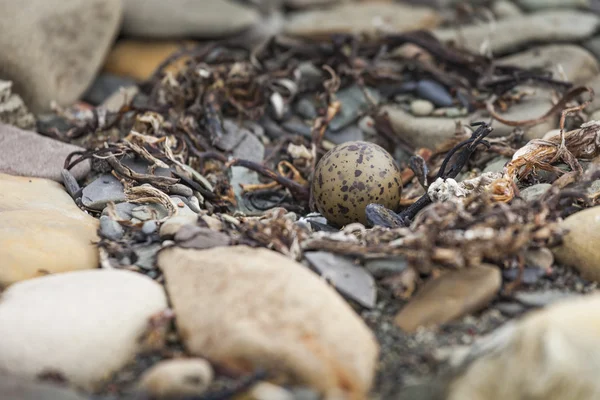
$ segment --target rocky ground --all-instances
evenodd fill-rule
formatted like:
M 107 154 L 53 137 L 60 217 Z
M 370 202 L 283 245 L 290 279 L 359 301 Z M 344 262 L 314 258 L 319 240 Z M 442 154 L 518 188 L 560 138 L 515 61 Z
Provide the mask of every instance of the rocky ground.
M 508 0 L 446 1 L 224 0 L 27 0 L 7 3 L 0 17 L 0 296 L 0 397 L 14 399 L 194 399 L 313 400 L 597 399 L 600 395 L 597 379 L 600 258 L 600 99 L 600 3 L 594 1 Z

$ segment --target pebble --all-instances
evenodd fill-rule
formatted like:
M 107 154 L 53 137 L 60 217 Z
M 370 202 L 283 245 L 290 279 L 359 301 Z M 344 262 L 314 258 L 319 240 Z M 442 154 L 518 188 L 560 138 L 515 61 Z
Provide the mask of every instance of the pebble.
M 100 235 L 105 238 L 115 241 L 119 240 L 123 237 L 124 233 L 123 227 L 116 221 L 105 215 L 106 216 L 101 216 L 99 220 L 100 224 Z
M 223 127 L 225 131 L 225 135 L 220 138 L 217 144 L 219 148 L 227 151 L 231 151 L 234 158 L 238 158 L 260 163 L 263 161 L 265 151 L 264 146 L 258 138 L 249 130 L 239 126 L 236 122 L 227 119 L 223 121 Z
M 353 85 L 341 90 L 336 94 L 337 100 L 341 102 L 341 107 L 339 111 L 329 124 L 329 129 L 333 131 L 338 131 L 346 127 L 357 120 L 363 112 L 367 110 L 371 103 L 369 99 L 373 100 L 374 104 L 378 104 L 381 99 L 381 95 L 374 89 L 370 88 L 366 88 L 369 98 L 366 97 L 362 89 L 357 85 Z
M 536 184 L 528 187 L 520 191 L 520 196 L 525 200 L 529 202 L 535 201 L 542 197 L 552 186 L 551 184 L 547 183 L 539 183 L 541 184 Z
M 525 264 L 530 267 L 535 267 L 544 270 L 548 271 L 552 266 L 554 262 L 554 256 L 551 250 L 547 248 L 540 248 L 538 249 L 530 249 L 525 252 L 524 256 L 525 260 Z
M 503 156 L 498 156 L 491 160 L 486 166 L 482 172 L 483 173 L 499 172 L 503 172 L 504 167 L 507 163 L 507 162 L 511 161 L 511 158 Z
M 353 141 L 364 141 L 364 134 L 362 130 L 356 125 L 350 125 L 336 132 L 332 132 L 332 131 L 328 129 L 325 134 L 325 138 L 335 144 L 340 144 Z
M 468 49 L 475 52 L 479 52 L 483 43 L 489 41 L 489 49 L 494 53 L 504 53 L 513 49 L 522 47 L 529 43 L 546 43 L 571 41 L 575 42 L 588 38 L 596 31 L 599 21 L 599 17 L 591 13 L 582 11 L 565 9 L 563 10 L 547 10 L 503 19 L 495 22 L 492 33 L 490 24 L 482 24 L 466 26 L 462 26 L 460 30 L 453 28 L 445 28 L 434 30 L 433 34 L 442 41 L 453 41 L 463 44 Z
M 114 94 L 118 93 L 120 89 L 130 87 L 136 83 L 133 79 L 106 73 L 99 74 L 92 84 L 87 90 L 82 99 L 91 105 L 98 106 L 105 102 L 110 97 Z
M 151 235 L 156 232 L 158 228 L 158 224 L 156 220 L 151 220 L 144 222 L 142 226 L 142 232 L 147 235 Z
M 549 44 L 551 45 L 537 46 L 533 47 L 525 51 L 512 55 L 500 58 L 497 63 L 500 65 L 516 65 L 523 68 L 540 68 L 552 72 L 553 79 L 567 80 L 577 85 L 583 84 L 600 73 L 600 67 L 598 61 L 591 52 L 580 46 L 569 44 Z
M 260 366 L 277 374 L 283 373 L 328 395 L 344 393 L 349 398 L 364 398 L 372 383 L 378 354 L 378 346 L 371 332 L 360 318 L 344 300 L 318 276 L 303 266 L 282 255 L 266 249 L 255 249 L 245 246 L 231 246 L 204 250 L 169 248 L 159 252 L 158 263 L 165 276 L 167 290 L 177 317 L 176 324 L 186 347 L 192 354 L 201 354 L 217 364 L 224 364 L 234 369 Z
M 50 179 L 62 183 L 62 171 L 66 157 L 74 151 L 83 151 L 83 148 L 55 140 L 41 135 L 35 132 L 23 130 L 13 126 L 0 124 L 0 148 L 2 152 L 0 159 L 0 173 L 22 176 Z M 70 170 L 74 177 L 79 180 L 88 174 L 91 166 L 89 161 L 84 161 Z M 35 157 L 32 157 L 32 149 L 35 149 Z
M 260 382 L 252 387 L 249 393 L 250 400 L 295 400 L 294 394 L 280 386 L 267 382 Z
M 394 257 L 378 259 L 372 259 L 365 261 L 364 266 L 376 279 L 383 278 L 390 276 L 398 274 L 404 271 L 408 266 L 408 262 L 405 257 L 400 256 Z
M 59 183 L 44 179 L 18 177 L 0 174 L 0 261 L 0 288 L 19 281 L 47 274 L 94 268 L 98 267 L 98 253 L 94 244 L 98 239 L 97 233 L 98 221 L 80 210 Z
M 477 311 L 488 305 L 498 292 L 502 283 L 500 269 L 494 265 L 481 264 L 483 265 L 446 273 L 435 279 L 428 281 L 395 317 L 396 324 L 403 330 L 410 333 L 414 332 L 420 327 L 429 327 L 441 325 Z
M 318 116 L 317 110 L 310 98 L 305 97 L 298 100 L 295 105 L 295 109 L 297 114 L 304 118 L 312 120 Z
M 103 174 L 87 186 L 83 188 L 81 201 L 84 206 L 94 210 L 103 210 L 109 202 L 119 203 L 126 200 L 126 196 L 124 192 L 124 186 L 117 178 L 110 174 Z
M 104 380 L 131 360 L 140 350 L 139 337 L 146 330 L 149 317 L 167 308 L 166 296 L 161 286 L 143 275 L 129 271 L 99 270 L 82 271 L 46 276 L 15 284 L 3 292 L 0 302 L 0 369 L 18 377 L 33 379 L 40 373 L 51 370 L 63 376 L 73 385 L 89 390 L 97 389 Z
M 223 246 L 228 246 L 231 242 L 230 237 L 224 233 L 201 227 L 194 225 L 188 224 L 183 226 L 175 233 L 174 238 L 175 242 L 182 248 L 206 249 Z
M 137 99 L 143 96 L 139 91 L 138 86 L 131 86 L 123 87 L 106 99 L 100 106 L 104 109 L 111 112 L 119 112 L 121 108 L 125 105 L 136 104 Z
M 364 134 L 373 136 L 377 134 L 377 130 L 375 128 L 375 122 L 372 116 L 367 115 L 359 119 L 358 123 L 358 127 L 361 129 Z
M 304 256 L 317 273 L 321 275 L 326 281 L 330 283 L 345 296 L 357 302 L 361 305 L 368 308 L 373 308 L 376 303 L 377 290 L 373 276 L 366 269 L 347 258 L 323 251 L 305 252 Z
M 522 284 L 527 285 L 533 285 L 539 281 L 543 277 L 548 275 L 548 271 L 543 269 L 539 267 L 525 267 L 521 274 L 518 268 L 506 269 L 502 271 L 503 278 L 507 281 L 514 281 L 518 279 Z
M 116 218 L 123 220 L 131 220 L 133 217 L 132 212 L 135 208 L 139 206 L 139 204 L 132 203 L 126 202 L 122 202 L 124 203 L 119 203 L 115 205 Z M 103 216 L 108 214 L 108 209 L 105 208 L 102 213 Z
M 2 399 L 9 400 L 87 400 L 88 398 L 81 395 L 70 389 L 57 385 L 37 382 L 27 379 L 21 379 L 14 376 L 4 375 L 0 374 L 0 394 Z
M 0 79 L 0 124 L 5 124 L 15 126 L 22 129 L 35 129 L 36 125 L 36 120 L 34 115 L 30 113 L 22 98 L 18 94 L 12 93 L 12 82 L 3 80 Z
M 198 44 L 192 41 L 161 41 L 125 39 L 117 41 L 106 58 L 103 68 L 104 73 L 116 76 L 122 80 L 131 80 L 142 81 L 150 78 L 161 63 L 174 53 L 184 48 L 189 48 Z M 188 58 L 182 57 L 167 66 L 164 71 L 167 72 L 175 73 L 181 70 Z
M 581 8 L 585 8 L 589 6 L 590 0 L 516 0 L 519 6 L 528 11 L 535 11 L 550 8 L 562 8 L 566 9 Z
M 495 16 L 499 19 L 514 17 L 523 15 L 522 10 L 515 4 L 511 1 L 507 0 L 496 0 L 492 6 L 492 10 Z
M 145 244 L 141 244 L 134 247 L 134 252 L 136 256 L 136 260 L 134 265 L 148 271 L 155 269 L 155 265 L 157 253 L 163 246 L 159 243 L 154 243 L 149 245 Z
M 600 385 L 597 378 L 597 366 L 600 362 L 600 354 L 598 344 L 600 328 L 596 317 L 600 318 L 600 295 L 589 295 L 561 301 L 540 310 L 528 314 L 519 321 L 509 323 L 476 342 L 464 356 L 463 360 L 455 370 L 458 376 L 447 387 L 447 393 L 442 397 L 451 400 L 460 400 L 464 399 L 481 400 L 522 399 L 537 400 L 592 399 L 600 392 Z
M 205 392 L 213 380 L 214 373 L 210 363 L 203 359 L 197 358 L 190 358 L 188 359 L 174 359 L 161 361 L 154 365 L 141 376 L 138 389 L 158 399 L 172 399 L 172 400 L 194 396 L 198 396 Z
M 169 190 L 170 194 L 175 195 L 179 195 L 187 197 L 189 197 L 193 196 L 193 190 L 189 187 L 185 185 L 178 183 L 173 185 L 169 188 Z
M 539 308 L 544 307 L 553 303 L 567 299 L 578 295 L 558 290 L 542 290 L 544 291 L 522 292 L 524 291 L 517 292 L 513 295 L 514 299 L 518 301 L 522 304 L 529 307 Z
M 397 32 L 432 28 L 438 25 L 441 19 L 435 10 L 421 6 L 387 2 L 344 2 L 329 8 L 294 12 L 289 15 L 289 21 L 284 30 L 286 34 L 295 36 L 318 37 L 332 34 L 373 33 L 382 29 Z
M 122 9 L 120 0 L 67 0 L 61 1 L 27 0 L 19 3 L 9 2 L 4 3 L 0 19 L 3 34 L 0 39 L 0 60 L 2 78 L 13 81 L 15 92 L 21 96 L 32 112 L 38 113 L 49 109 L 52 101 L 64 106 L 70 105 L 78 99 L 92 82 L 113 40 L 119 29 Z
M 412 114 L 416 116 L 425 116 L 429 115 L 433 112 L 434 108 L 434 106 L 431 102 L 427 100 L 423 100 L 419 99 L 420 100 L 416 100 L 412 101 L 410 106 Z
M 600 207 L 596 206 L 579 212 L 568 217 L 564 221 L 561 225 L 561 227 L 570 231 L 564 238 L 561 246 L 553 248 L 554 256 L 559 263 L 572 267 L 578 270 L 584 278 L 595 281 L 600 281 L 600 248 L 598 244 L 600 241 Z
M 416 94 L 421 98 L 427 100 L 431 102 L 436 106 L 441 107 L 449 107 L 453 105 L 453 100 L 450 94 L 446 88 L 438 82 L 431 80 L 421 80 L 417 83 L 416 90 Z
M 231 35 L 260 22 L 260 14 L 254 9 L 232 0 L 205 0 L 201 1 L 179 0 L 174 0 L 167 3 L 161 0 L 124 0 L 124 14 L 122 31 L 125 35 L 141 38 L 165 39 L 191 37 L 204 37 L 213 38 Z
M 178 215 L 172 217 L 168 219 L 161 225 L 159 233 L 161 238 L 172 238 L 183 226 L 188 225 L 194 225 L 198 219 L 197 216 L 188 215 L 182 216 Z

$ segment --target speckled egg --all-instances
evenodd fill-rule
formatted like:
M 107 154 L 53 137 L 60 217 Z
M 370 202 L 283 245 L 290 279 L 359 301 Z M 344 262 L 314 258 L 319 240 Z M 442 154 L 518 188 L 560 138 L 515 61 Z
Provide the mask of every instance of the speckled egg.
M 394 211 L 398 210 L 402 186 L 399 168 L 389 153 L 381 147 L 373 143 L 357 141 L 340 144 L 325 154 L 316 167 L 312 185 L 313 198 L 317 209 L 329 221 L 339 226 L 355 222 L 366 223 L 365 208 L 370 203 L 380 204 Z

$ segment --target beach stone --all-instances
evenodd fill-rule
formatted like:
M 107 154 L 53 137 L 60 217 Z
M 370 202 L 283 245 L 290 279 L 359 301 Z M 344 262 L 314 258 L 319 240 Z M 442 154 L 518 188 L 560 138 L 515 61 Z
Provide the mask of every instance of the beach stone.
M 486 166 L 482 172 L 482 173 L 497 172 L 502 172 L 505 166 L 510 160 L 511 162 L 511 158 L 503 156 L 498 156 L 491 160 Z
M 358 85 L 353 85 L 340 91 L 335 95 L 341 104 L 340 110 L 332 120 L 329 125 L 329 129 L 333 131 L 338 131 L 346 127 L 358 119 L 361 114 L 362 113 L 367 110 L 371 103 L 370 100 L 373 100 L 375 104 L 378 104 L 381 98 L 380 94 L 377 90 L 370 88 L 365 89 L 369 95 L 369 99 Z
M 108 239 L 113 240 L 120 240 L 124 234 L 124 230 L 122 226 L 116 221 L 105 215 L 99 218 L 100 228 L 100 235 Z
M 14 376 L 4 375 L 0 375 L 0 393 L 2 399 L 11 400 L 85 400 L 88 398 L 70 389 L 57 385 L 46 383 L 40 383 L 25 379 L 19 379 Z
M 586 39 L 596 31 L 600 20 L 598 16 L 588 12 L 575 10 L 563 9 L 565 10 L 548 10 L 499 20 L 494 25 L 494 32 L 491 32 L 489 24 L 462 26 L 460 30 L 453 28 L 445 28 L 434 30 L 433 34 L 442 41 L 452 41 L 463 44 L 468 50 L 479 52 L 483 43 L 489 41 L 489 49 L 495 54 L 508 52 L 513 49 L 521 47 L 529 43 L 575 42 Z
M 521 9 L 513 2 L 508 0 L 496 0 L 492 6 L 492 10 L 497 18 L 500 19 L 508 18 L 522 15 L 523 13 Z
M 284 29 L 285 33 L 293 36 L 320 37 L 338 33 L 374 33 L 378 30 L 385 30 L 399 32 L 417 29 L 428 29 L 436 27 L 442 19 L 436 11 L 427 7 L 389 2 L 372 2 L 345 2 L 330 8 L 294 12 L 289 15 L 289 20 Z
M 139 94 L 139 90 L 138 86 L 128 86 L 121 88 L 106 99 L 100 106 L 108 111 L 113 112 L 118 112 L 124 105 L 135 104 L 135 100 L 137 95 Z
M 537 249 L 530 249 L 525 252 L 524 256 L 525 260 L 525 264 L 529 267 L 533 267 L 538 268 L 543 270 L 547 270 L 551 268 L 554 262 L 554 256 L 551 250 L 547 248 L 541 248 Z
M 280 386 L 267 382 L 260 382 L 253 386 L 249 393 L 249 400 L 297 400 L 293 393 Z
M 103 68 L 105 73 L 114 75 L 122 79 L 127 78 L 140 81 L 146 80 L 151 76 L 161 63 L 174 53 L 182 49 L 195 46 L 198 43 L 191 41 L 164 41 L 156 40 L 152 41 L 128 39 L 121 39 L 115 44 L 106 58 Z M 182 57 L 177 60 L 169 64 L 164 70 L 174 73 L 178 72 L 185 64 L 188 58 Z
M 430 101 L 424 100 L 418 99 L 420 100 L 415 100 L 411 102 L 411 106 L 410 104 L 412 114 L 416 116 L 425 116 L 429 115 L 433 112 L 434 108 L 434 106 Z
M 589 7 L 591 0 L 516 0 L 520 7 L 528 11 L 535 11 L 543 9 L 552 8 L 560 8 L 564 9 L 575 8 L 585 8 Z
M 450 400 L 486 400 L 521 399 L 536 400 L 591 399 L 596 398 L 600 390 L 596 372 L 600 361 L 600 352 L 598 344 L 600 333 L 600 295 L 595 294 L 561 301 L 535 312 L 531 312 L 518 321 L 509 323 L 476 342 L 467 353 L 459 357 L 457 369 L 458 375 L 449 385 L 447 392 L 443 398 Z
M 12 82 L 3 80 L 0 79 L 0 124 L 12 125 L 22 129 L 35 129 L 36 125 L 35 117 L 30 112 L 19 95 L 12 93 Z
M 266 249 L 255 249 L 245 246 L 232 246 L 203 250 L 169 248 L 159 252 L 158 263 L 164 274 L 167 288 L 176 316 L 177 328 L 190 354 L 202 355 L 218 365 L 240 371 L 261 367 L 278 374 L 285 374 L 302 384 L 306 384 L 328 395 L 345 395 L 349 398 L 364 398 L 372 383 L 378 352 L 378 346 L 373 335 L 360 318 L 342 298 L 320 278 L 302 265 L 282 255 Z
M 557 302 L 570 298 L 574 296 L 579 296 L 578 294 L 568 293 L 564 292 L 560 290 L 541 290 L 543 291 L 523 292 L 519 292 L 515 293 L 513 297 L 517 300 L 522 304 L 529 307 L 538 308 L 544 307 Z
M 103 270 L 99 269 L 46 276 L 15 284 L 2 293 L 0 301 L 0 371 L 23 378 L 33 379 L 41 373 L 52 371 L 64 376 L 71 384 L 86 390 L 93 390 L 133 358 L 141 349 L 138 339 L 145 331 L 151 316 L 167 308 L 166 296 L 161 286 L 143 275 L 125 270 Z
M 423 79 L 418 82 L 415 89 L 416 95 L 422 99 L 427 100 L 431 102 L 436 106 L 441 107 L 449 107 L 453 105 L 453 100 L 450 94 L 446 88 L 441 84 L 433 80 Z
M 554 79 L 562 80 L 566 79 L 576 85 L 582 84 L 600 73 L 600 67 L 596 58 L 591 52 L 580 46 L 569 44 L 549 44 L 551 45 L 537 46 L 516 54 L 500 58 L 497 65 L 513 65 L 525 68 L 542 68 L 553 73 L 552 75 Z M 561 69 L 559 73 L 559 65 Z
M 97 233 L 98 221 L 80 210 L 60 184 L 44 179 L 17 177 L 0 173 L 0 289 L 19 281 L 42 275 L 94 268 L 98 267 L 98 252 L 94 244 L 98 239 Z
M 525 200 L 529 202 L 537 200 L 547 192 L 552 186 L 551 184 L 547 183 L 539 183 L 541 184 L 536 184 L 526 188 L 520 191 L 520 196 Z
M 106 73 L 102 73 L 96 77 L 91 86 L 87 90 L 83 97 L 83 100 L 92 105 L 97 106 L 103 103 L 114 94 L 118 93 L 121 88 L 127 88 L 135 85 L 135 81 L 132 79 Z
M 109 202 L 113 202 L 117 203 L 125 201 L 126 197 L 123 185 L 117 178 L 110 174 L 103 174 L 87 186 L 83 188 L 81 201 L 84 206 L 96 210 L 103 210 Z
M 0 159 L 0 172 L 12 175 L 51 179 L 55 181 L 62 182 L 61 172 L 64 166 L 64 161 L 69 154 L 75 151 L 84 151 L 81 147 L 62 142 L 43 136 L 35 132 L 23 130 L 13 126 L 0 124 L 0 148 L 2 152 Z M 89 173 L 91 164 L 87 160 L 74 167 L 70 171 L 76 179 L 81 179 Z M 32 149 L 35 149 L 35 157 L 32 157 Z
M 596 281 L 600 281 L 600 248 L 598 245 L 600 238 L 600 207 L 596 206 L 576 213 L 566 218 L 561 225 L 562 228 L 566 229 L 570 232 L 564 236 L 562 245 L 552 249 L 555 257 L 558 262 L 565 265 L 570 266 L 578 270 L 584 278 Z
M 82 95 L 93 80 L 103 60 L 119 29 L 122 9 L 120 0 L 67 0 L 61 1 L 27 0 L 16 3 L 8 1 L 3 3 L 3 9 L 0 18 L 3 33 L 0 39 L 0 78 L 13 81 L 13 91 L 21 96 L 29 108 L 35 113 L 50 109 L 51 101 L 66 106 L 74 102 Z
M 479 266 L 446 273 L 435 279 L 429 280 L 397 315 L 394 320 L 400 328 L 407 332 L 415 332 L 420 326 L 428 327 L 441 325 L 477 311 L 489 304 L 499 291 L 502 281 L 499 267 L 484 264 Z
M 145 372 L 140 379 L 138 389 L 158 399 L 170 399 L 187 398 L 200 395 L 205 392 L 213 379 L 214 373 L 210 363 L 203 359 L 197 358 L 191 358 L 187 359 L 175 359 L 160 361 Z
M 124 8 L 123 33 L 128 36 L 143 38 L 163 39 L 197 37 L 207 37 L 212 38 L 230 35 L 241 31 L 252 26 L 260 21 L 260 15 L 255 9 L 245 6 L 241 3 L 229 0 L 175 0 L 167 2 L 160 0 L 123 0 Z

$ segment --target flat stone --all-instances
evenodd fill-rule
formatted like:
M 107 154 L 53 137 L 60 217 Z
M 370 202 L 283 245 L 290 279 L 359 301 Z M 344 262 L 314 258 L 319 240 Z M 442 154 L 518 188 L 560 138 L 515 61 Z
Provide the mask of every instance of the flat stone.
M 529 202 L 537 200 L 545 194 L 552 186 L 551 184 L 547 183 L 539 183 L 541 184 L 536 184 L 528 187 L 520 191 L 520 196 L 525 200 Z
M 519 6 L 526 10 L 530 11 L 534 11 L 551 8 L 559 8 L 563 9 L 576 8 L 587 8 L 590 4 L 590 0 L 516 0 Z
M 18 400 L 84 400 L 88 399 L 72 390 L 56 385 L 45 383 L 34 382 L 30 380 L 22 379 L 7 375 L 0 375 L 0 393 L 3 399 Z
M 80 210 L 75 204 L 72 199 L 58 183 L 43 179 L 17 177 L 9 175 L 0 174 L 0 261 L 0 288 L 19 281 L 47 274 L 94 268 L 98 267 L 98 253 L 94 244 L 98 239 L 97 233 L 98 221 Z
M 253 249 L 246 246 L 234 246 L 202 250 L 168 248 L 159 253 L 158 264 L 164 273 L 168 292 L 177 317 L 176 324 L 186 347 L 191 354 L 201 354 L 217 364 L 239 371 L 262 367 L 278 375 L 283 374 L 329 395 L 347 396 L 347 398 L 364 398 L 372 383 L 378 352 L 378 346 L 373 335 L 360 318 L 343 299 L 318 276 L 303 266 L 278 253 L 264 249 Z
M 174 239 L 180 247 L 184 248 L 205 249 L 213 248 L 214 247 L 227 246 L 231 243 L 231 239 L 227 234 L 194 225 L 183 225 L 174 236 Z
M 31 111 L 38 113 L 49 109 L 52 101 L 64 106 L 70 105 L 78 99 L 92 82 L 106 55 L 119 29 L 122 9 L 120 0 L 68 0 L 57 2 L 51 2 L 44 0 L 28 0 L 17 3 L 9 2 L 4 3 L 0 21 L 3 33 L 0 39 L 0 77 L 14 82 L 13 91 L 21 96 Z
M 151 41 L 128 39 L 121 39 L 115 43 L 110 52 L 107 56 L 102 70 L 106 73 L 120 77 L 122 79 L 126 78 L 141 81 L 148 79 L 163 61 L 177 51 L 197 45 L 197 43 L 192 41 L 178 42 L 180 41 Z M 180 57 L 179 59 L 169 64 L 164 70 L 166 72 L 176 73 L 182 68 L 189 59 L 185 57 Z
M 385 277 L 398 274 L 405 270 L 408 266 L 408 262 L 405 257 L 399 256 L 397 257 L 393 257 L 377 259 L 372 259 L 365 261 L 364 265 L 367 270 L 376 278 L 385 278 Z
M 562 291 L 558 290 L 541 290 L 543 291 L 523 292 L 519 292 L 515 293 L 513 297 L 517 300 L 522 304 L 530 307 L 534 307 L 538 308 L 547 306 L 556 302 L 564 300 L 579 295 L 571 293 L 566 293 Z
M 61 173 L 66 158 L 71 152 L 84 150 L 83 148 L 48 138 L 35 132 L 23 130 L 13 126 L 0 124 L 0 148 L 2 152 L 0 159 L 0 173 L 22 176 L 51 179 L 58 182 L 63 182 Z M 77 180 L 86 176 L 90 170 L 90 161 L 84 161 L 76 166 L 70 171 Z M 32 157 L 32 149 L 35 149 L 35 157 Z
M 316 272 L 320 274 L 326 281 L 330 283 L 344 295 L 349 298 L 368 308 L 373 308 L 376 303 L 377 290 L 373 276 L 364 267 L 357 265 L 347 258 L 323 251 L 307 252 L 303 255 L 309 262 Z
M 406 332 L 413 332 L 418 328 L 422 326 L 428 327 L 441 325 L 477 311 L 486 306 L 495 297 L 499 290 L 502 282 L 499 267 L 484 264 L 483 265 L 446 273 L 435 279 L 428 281 L 400 312 L 395 317 L 396 324 Z
M 552 44 L 543 46 L 537 46 L 519 53 L 497 59 L 498 65 L 513 65 L 525 68 L 540 68 L 552 72 L 552 78 L 560 80 L 567 80 L 576 85 L 582 84 L 600 73 L 600 68 L 597 60 L 592 53 L 580 46 L 568 44 Z
M 140 379 L 138 389 L 156 398 L 163 399 L 161 398 L 175 399 L 201 395 L 204 393 L 212 381 L 214 374 L 212 367 L 206 360 L 198 358 L 190 358 L 188 359 L 175 359 L 160 361 L 145 372 Z
M 579 212 L 568 217 L 564 221 L 561 225 L 562 228 L 569 230 L 568 234 L 564 236 L 562 245 L 552 249 L 556 259 L 559 263 L 572 267 L 578 270 L 584 278 L 596 281 L 600 281 L 600 246 L 598 246 L 600 239 L 600 207 L 596 206 Z
M 595 294 L 562 301 L 535 312 L 531 312 L 517 322 L 509 323 L 476 342 L 463 357 L 456 369 L 458 375 L 448 386 L 448 390 L 443 398 L 450 400 L 460 400 L 464 399 L 485 400 L 522 399 L 534 400 L 593 399 L 600 390 L 600 385 L 597 378 L 597 367 L 600 362 L 600 351 L 597 344 L 600 331 L 600 295 Z
M 512 49 L 518 48 L 530 43 L 574 42 L 586 39 L 595 32 L 600 21 L 599 17 L 591 13 L 582 11 L 566 9 L 562 10 L 548 10 L 499 20 L 494 25 L 494 32 L 490 32 L 490 24 L 483 24 L 467 26 L 462 26 L 460 30 L 453 28 L 434 29 L 433 34 L 442 41 L 454 41 L 460 43 L 469 50 L 479 52 L 484 42 L 489 42 L 489 49 L 494 53 L 504 53 Z
M 390 31 L 399 32 L 417 29 L 428 29 L 436 27 L 441 20 L 437 12 L 430 8 L 413 5 L 387 2 L 355 2 L 350 3 L 342 3 L 330 8 L 296 12 L 291 14 L 284 30 L 286 34 L 297 36 L 319 37 L 339 33 L 355 34 L 362 33 L 374 33 L 381 29 Z
M 118 203 L 126 200 L 123 184 L 111 174 L 104 174 L 85 187 L 83 188 L 81 201 L 84 206 L 96 210 L 103 210 L 109 202 L 113 202 Z
M 161 0 L 123 0 L 124 8 L 123 34 L 143 38 L 173 38 L 202 37 L 212 38 L 234 34 L 252 26 L 260 21 L 260 15 L 256 10 L 231 0 L 205 0 L 201 1 L 187 0 L 176 0 L 166 3 Z
M 492 6 L 492 10 L 495 16 L 499 19 L 509 18 L 522 15 L 523 11 L 513 2 L 508 0 L 496 0 Z
M 218 142 L 218 146 L 224 150 L 232 152 L 233 157 L 247 160 L 259 163 L 262 163 L 265 151 L 264 146 L 258 138 L 249 130 L 241 127 L 236 123 L 230 120 L 224 120 L 223 127 L 226 133 Z
M 0 371 L 24 378 L 33 379 L 41 373 L 52 371 L 64 376 L 72 385 L 88 390 L 94 390 L 114 372 L 120 369 L 140 351 L 139 337 L 146 329 L 151 316 L 167 308 L 166 296 L 161 286 L 143 275 L 129 271 L 109 270 L 92 270 L 53 275 L 34 279 L 16 284 L 4 291 L 0 300 Z

